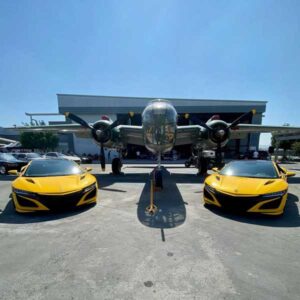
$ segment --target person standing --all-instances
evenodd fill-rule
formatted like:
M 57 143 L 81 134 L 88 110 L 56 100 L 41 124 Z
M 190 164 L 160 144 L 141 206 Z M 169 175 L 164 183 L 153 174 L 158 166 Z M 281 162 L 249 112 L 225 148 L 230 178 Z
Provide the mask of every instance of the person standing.
M 253 159 L 258 159 L 259 155 L 258 151 L 255 149 L 253 153 Z

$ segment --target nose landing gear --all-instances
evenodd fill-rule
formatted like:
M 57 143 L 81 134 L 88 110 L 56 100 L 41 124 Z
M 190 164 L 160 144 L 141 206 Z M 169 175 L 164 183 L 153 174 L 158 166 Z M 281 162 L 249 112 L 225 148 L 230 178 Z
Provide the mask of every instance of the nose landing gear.
M 155 214 L 157 210 L 157 207 L 158 206 L 154 205 L 154 183 L 152 179 L 150 182 L 150 204 L 147 208 L 146 206 L 146 213 L 147 211 L 150 215 L 154 215 Z
M 155 168 L 153 172 L 153 180 L 154 186 L 156 190 L 162 190 L 163 188 L 163 181 L 162 170 L 157 168 Z

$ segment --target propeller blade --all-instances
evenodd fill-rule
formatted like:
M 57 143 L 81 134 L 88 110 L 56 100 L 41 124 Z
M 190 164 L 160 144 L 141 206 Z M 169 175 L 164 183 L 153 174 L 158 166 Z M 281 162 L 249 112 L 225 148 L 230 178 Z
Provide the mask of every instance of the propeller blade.
M 208 130 L 212 130 L 205 122 L 194 116 L 190 117 L 190 119 L 193 123 L 201 126 L 207 129 Z
M 86 128 L 92 129 L 93 127 L 90 125 L 84 120 L 72 113 L 68 112 L 66 112 L 65 115 L 67 117 L 73 121 L 77 123 Z
M 133 112 L 129 112 L 128 115 L 120 117 L 107 127 L 105 130 L 110 130 L 122 124 L 124 124 L 135 115 L 134 114 Z
M 105 129 L 106 130 L 110 130 L 116 127 L 122 123 L 117 119 L 118 120 L 116 120 Z
M 100 162 L 102 171 L 105 171 L 106 162 L 105 160 L 105 156 L 103 143 L 101 143 L 100 154 Z
M 256 110 L 254 109 L 248 112 L 243 114 L 231 123 L 228 127 L 229 128 L 233 128 L 235 127 L 244 120 L 251 116 L 255 115 L 256 114 Z

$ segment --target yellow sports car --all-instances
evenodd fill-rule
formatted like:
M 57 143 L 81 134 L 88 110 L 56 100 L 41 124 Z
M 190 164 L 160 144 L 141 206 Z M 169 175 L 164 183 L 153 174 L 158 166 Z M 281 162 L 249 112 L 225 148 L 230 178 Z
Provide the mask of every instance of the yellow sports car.
M 90 170 L 84 170 L 73 161 L 62 159 L 40 159 L 31 161 L 28 165 L 23 168 L 17 179 L 12 182 L 12 198 L 16 211 L 21 213 L 39 211 L 60 210 L 73 208 L 87 204 L 96 203 L 97 199 L 97 192 L 98 188 L 96 178 L 87 172 Z M 17 170 L 9 171 L 10 174 L 16 174 Z
M 287 178 L 296 174 L 288 171 L 284 168 L 271 161 L 256 160 L 258 161 L 244 160 L 246 161 L 233 161 L 224 166 L 221 170 L 213 169 L 216 172 L 206 178 L 204 188 L 204 200 L 205 204 L 212 205 L 237 211 L 251 212 L 272 215 L 279 215 L 283 213 L 286 204 L 288 188 Z

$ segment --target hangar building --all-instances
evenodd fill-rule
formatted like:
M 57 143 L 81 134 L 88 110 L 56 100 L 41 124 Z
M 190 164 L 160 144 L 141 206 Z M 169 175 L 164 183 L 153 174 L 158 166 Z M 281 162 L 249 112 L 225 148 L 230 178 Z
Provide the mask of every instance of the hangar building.
M 100 119 L 102 115 L 108 116 L 113 120 L 129 112 L 135 112 L 131 125 L 141 125 L 141 114 L 146 105 L 155 98 L 135 97 L 100 96 L 62 94 L 57 94 L 59 113 L 71 112 L 79 116 L 88 122 L 94 122 Z M 187 113 L 197 116 L 201 120 L 206 121 L 212 116 L 216 114 L 220 115 L 220 118 L 228 122 L 231 122 L 244 113 L 255 108 L 257 114 L 245 122 L 256 124 L 261 124 L 263 115 L 266 109 L 266 101 L 225 100 L 193 99 L 163 98 L 170 101 L 175 107 L 179 115 Z M 228 156 L 233 156 L 239 153 L 243 153 L 254 148 L 258 149 L 259 143 L 259 134 L 248 134 L 243 136 L 239 139 L 231 140 L 226 147 L 226 152 Z M 79 138 L 74 135 L 74 139 L 69 145 L 72 151 L 78 154 L 87 153 L 95 154 L 99 152 L 99 147 L 91 141 L 87 141 L 87 139 Z M 188 125 L 190 120 L 183 118 L 179 118 L 178 125 Z M 190 151 L 186 146 L 177 150 L 183 154 Z M 146 151 L 144 148 L 139 151 Z

